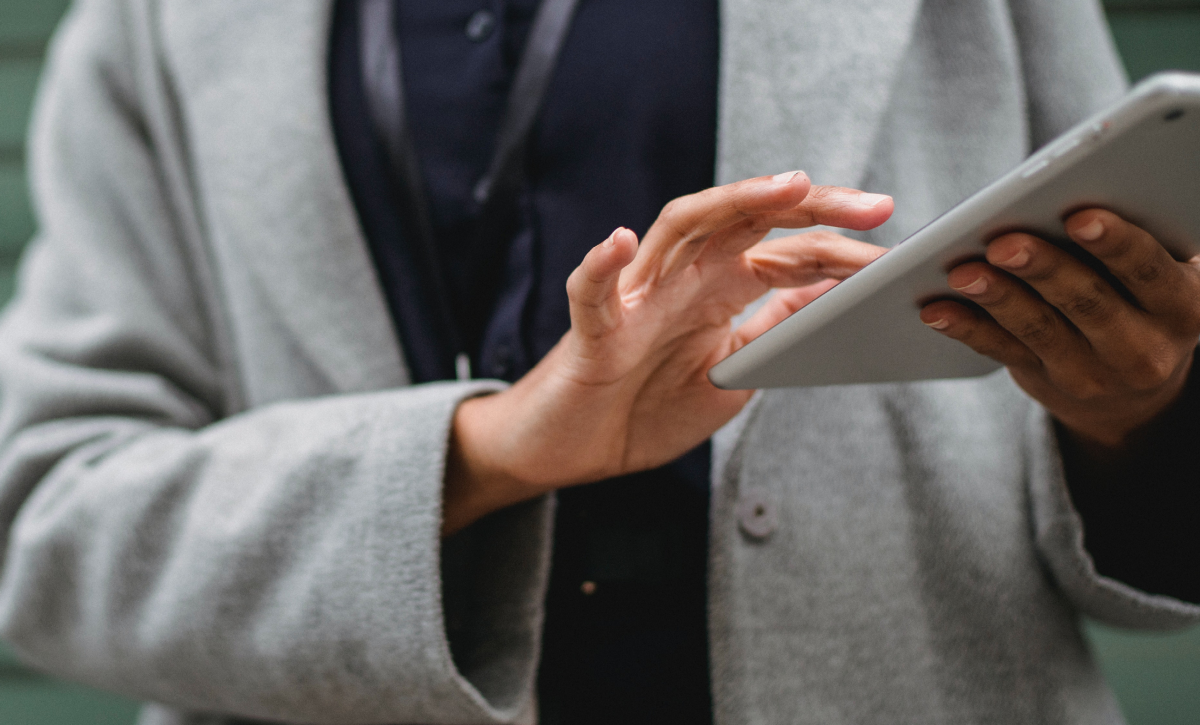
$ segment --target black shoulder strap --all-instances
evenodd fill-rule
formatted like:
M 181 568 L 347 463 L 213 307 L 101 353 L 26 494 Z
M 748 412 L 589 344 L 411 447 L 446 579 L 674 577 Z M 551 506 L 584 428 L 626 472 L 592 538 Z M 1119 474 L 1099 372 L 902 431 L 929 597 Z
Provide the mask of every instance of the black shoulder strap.
M 412 226 L 426 269 L 422 271 L 429 278 L 439 323 L 447 335 L 455 357 L 456 376 L 460 379 L 470 379 L 469 357 L 465 356 L 459 326 L 455 320 L 435 242 L 430 211 L 409 129 L 404 101 L 400 49 L 395 33 L 394 0 L 361 0 L 359 11 L 360 61 L 367 104 L 371 122 L 385 150 L 402 197 L 401 204 L 411 216 Z
M 535 17 L 511 88 L 489 170 L 474 188 L 474 199 L 482 205 L 486 203 L 498 181 L 508 179 L 519 160 L 519 152 L 527 138 L 541 106 L 579 0 L 542 0 Z
M 405 198 L 405 205 L 414 216 L 415 228 L 436 295 L 440 321 L 449 335 L 456 354 L 456 372 L 459 379 L 470 378 L 470 365 L 450 303 L 434 237 L 428 201 L 406 115 L 400 48 L 395 29 L 394 0 L 360 0 L 359 27 L 362 74 L 371 121 L 384 146 Z M 474 200 L 486 210 L 495 190 L 511 183 L 521 172 L 521 151 L 538 113 L 579 0 L 542 0 L 535 16 L 514 79 L 488 171 L 474 187 Z

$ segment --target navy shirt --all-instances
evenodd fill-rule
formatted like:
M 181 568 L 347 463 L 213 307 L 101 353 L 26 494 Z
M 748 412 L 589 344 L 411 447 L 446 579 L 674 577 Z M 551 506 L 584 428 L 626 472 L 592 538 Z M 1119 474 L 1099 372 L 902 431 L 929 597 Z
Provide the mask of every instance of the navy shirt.
M 479 210 L 471 191 L 488 166 L 507 95 L 537 0 L 399 0 L 397 10 L 407 112 L 431 210 L 439 257 L 475 374 L 514 381 L 534 365 L 570 327 L 565 281 L 587 252 L 620 225 L 644 234 L 668 200 L 711 186 L 714 174 L 717 72 L 717 5 L 715 0 L 582 0 L 524 155 L 524 182 L 504 203 L 505 214 L 481 234 L 474 227 Z M 560 492 L 539 688 L 543 723 L 710 723 L 706 618 L 709 446 L 704 445 L 669 467 Z M 453 349 L 437 324 L 431 288 L 383 151 L 369 124 L 359 67 L 356 3 L 344 0 L 336 8 L 330 57 L 331 110 L 343 167 L 416 383 L 454 377 Z

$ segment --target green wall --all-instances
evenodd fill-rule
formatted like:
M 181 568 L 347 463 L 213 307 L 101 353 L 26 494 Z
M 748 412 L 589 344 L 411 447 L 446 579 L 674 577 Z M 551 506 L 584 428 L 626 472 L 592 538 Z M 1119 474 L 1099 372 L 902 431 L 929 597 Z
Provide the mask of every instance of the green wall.
M 0 0 L 0 301 L 7 300 L 11 293 L 14 263 L 22 247 L 35 230 L 26 187 L 23 144 L 31 102 L 48 36 L 68 3 L 63 0 Z M 136 718 L 136 704 L 114 696 L 46 678 L 22 668 L 0 643 L 0 725 L 130 725 Z
M 34 229 L 25 186 L 23 142 L 31 98 L 34 90 L 47 36 L 66 5 L 62 0 L 0 0 L 0 299 L 7 299 L 11 290 L 12 262 Z
M 0 302 L 11 293 L 13 266 L 20 249 L 35 229 L 25 186 L 23 142 L 32 94 L 48 35 L 67 3 L 62 0 L 0 0 Z M 1091 625 L 1089 635 L 1132 725 L 1194 725 L 1200 721 L 1200 628 L 1176 635 L 1136 635 Z M 1200 0 L 1111 0 L 1106 3 L 1116 39 L 1130 73 L 1135 80 L 1161 68 L 1200 70 Z M 135 704 L 113 696 L 46 678 L 24 669 L 0 646 L 0 725 L 128 725 L 135 720 Z

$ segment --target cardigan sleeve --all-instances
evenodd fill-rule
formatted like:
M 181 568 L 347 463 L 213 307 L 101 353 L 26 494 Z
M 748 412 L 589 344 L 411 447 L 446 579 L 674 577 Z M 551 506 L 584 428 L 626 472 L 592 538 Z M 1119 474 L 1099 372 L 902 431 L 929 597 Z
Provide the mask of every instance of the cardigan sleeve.
M 1115 455 L 1086 450 L 1056 425 L 1071 500 L 1082 519 L 1085 545 L 1099 572 L 1148 592 L 1167 595 L 1200 605 L 1200 577 L 1196 570 L 1196 560 L 1200 553 L 1200 527 L 1194 526 L 1200 507 L 1200 461 L 1193 446 L 1200 432 L 1200 378 L 1194 369 L 1180 398 Z
M 88 0 L 73 8 L 54 42 L 33 125 L 32 162 L 40 231 L 22 262 L 18 294 L 0 323 L 0 632 L 26 662 L 61 676 L 175 708 L 277 721 L 348 722 L 496 723 L 530 721 L 548 547 L 548 506 L 542 500 L 514 507 L 479 524 L 487 559 L 472 581 L 479 603 L 472 626 L 489 646 L 450 651 L 442 602 L 441 488 L 449 428 L 459 400 L 499 388 L 499 383 L 438 384 L 280 402 L 228 416 L 222 403 L 228 378 L 184 235 L 181 208 L 168 191 L 170 140 L 156 130 L 144 107 L 171 100 L 149 95 L 147 76 L 163 72 L 146 29 L 153 27 L 152 4 L 138 0 Z
M 1027 428 L 1032 512 L 1036 543 L 1052 577 L 1068 599 L 1082 613 L 1111 625 L 1139 629 L 1168 630 L 1200 624 L 1200 605 L 1164 595 L 1147 592 L 1098 572 L 1093 557 L 1085 546 L 1084 522 L 1072 502 L 1065 476 L 1052 418 L 1042 407 L 1031 404 Z M 1177 552 L 1177 566 L 1186 571 L 1196 569 L 1195 552 Z

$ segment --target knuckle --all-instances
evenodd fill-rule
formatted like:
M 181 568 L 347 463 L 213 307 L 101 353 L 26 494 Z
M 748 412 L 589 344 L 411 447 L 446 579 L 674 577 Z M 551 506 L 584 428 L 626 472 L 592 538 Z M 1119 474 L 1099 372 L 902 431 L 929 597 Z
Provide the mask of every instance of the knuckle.
M 1021 270 L 1018 276 L 1023 280 L 1030 283 L 1034 283 L 1053 282 L 1059 277 L 1062 271 L 1062 263 L 1058 260 L 1052 260 L 1040 259 L 1031 264 L 1027 265 L 1027 269 Z
M 755 198 L 750 189 L 741 189 L 725 202 L 728 208 L 735 214 L 742 217 L 751 217 L 761 213 L 755 207 Z
M 1044 310 L 1039 311 L 1015 324 L 1013 331 L 1016 336 L 1032 345 L 1043 346 L 1050 344 L 1056 336 L 1058 329 L 1057 318 L 1051 313 Z
M 979 354 L 1003 362 L 1007 358 L 1008 347 L 995 335 L 977 325 L 969 325 L 966 329 L 957 334 L 951 333 L 951 337 L 955 337 Z
M 1019 298 L 1013 286 L 1002 276 L 998 278 L 996 274 L 986 274 L 989 281 L 988 289 L 982 295 L 978 296 L 979 301 L 985 306 L 999 309 L 1012 308 L 1014 302 L 1018 302 Z
M 836 195 L 845 190 L 838 187 L 823 185 L 813 185 L 805 198 L 808 200 L 824 200 Z
M 1112 316 L 1112 308 L 1107 303 L 1106 288 L 1098 281 L 1093 284 L 1091 288 L 1080 292 L 1063 303 L 1064 311 L 1070 316 L 1091 321 L 1104 321 Z
M 566 284 L 566 290 L 569 300 L 573 302 L 578 302 L 581 291 L 581 279 L 582 269 L 577 267 L 568 277 Z
M 683 197 L 678 197 L 667 202 L 663 207 L 660 213 L 659 218 L 664 221 L 673 219 L 677 217 L 681 214 L 681 208 L 684 204 Z
M 1172 355 L 1163 351 L 1146 351 L 1141 354 L 1135 355 L 1130 359 L 1124 371 L 1124 376 L 1127 384 L 1134 389 L 1140 391 L 1147 391 L 1156 389 L 1169 381 L 1175 373 L 1177 363 Z
M 1110 234 L 1108 240 L 1108 247 L 1106 256 L 1111 257 L 1122 257 L 1131 253 L 1135 246 L 1134 238 L 1128 234 Z M 1102 238 L 1101 242 L 1107 241 Z
M 589 305 L 594 304 L 594 298 L 597 292 L 596 287 L 599 281 L 592 278 L 585 267 L 581 265 L 574 270 L 567 279 L 566 289 L 569 302 L 579 305 Z
M 672 216 L 662 221 L 670 236 L 678 240 L 688 240 L 692 235 L 694 230 L 691 224 L 685 219 L 678 216 Z
M 735 227 L 737 231 L 758 234 L 766 234 L 773 230 L 774 226 L 771 220 L 761 217 L 754 217 L 741 220 Z
M 738 238 L 748 234 L 760 235 L 764 236 L 774 228 L 770 220 L 755 216 L 745 218 L 738 220 L 726 227 L 720 233 L 724 236 L 732 238 Z M 716 236 L 715 232 L 714 234 L 705 235 L 706 239 Z
M 666 226 L 668 230 L 678 236 L 685 236 L 691 227 L 689 209 L 691 205 L 690 197 L 678 197 L 668 202 L 662 209 L 658 218 L 658 222 Z
M 1163 276 L 1165 271 L 1162 265 L 1154 261 L 1145 261 L 1134 266 L 1131 272 L 1131 277 L 1137 282 L 1141 284 L 1150 284 L 1159 281 Z

